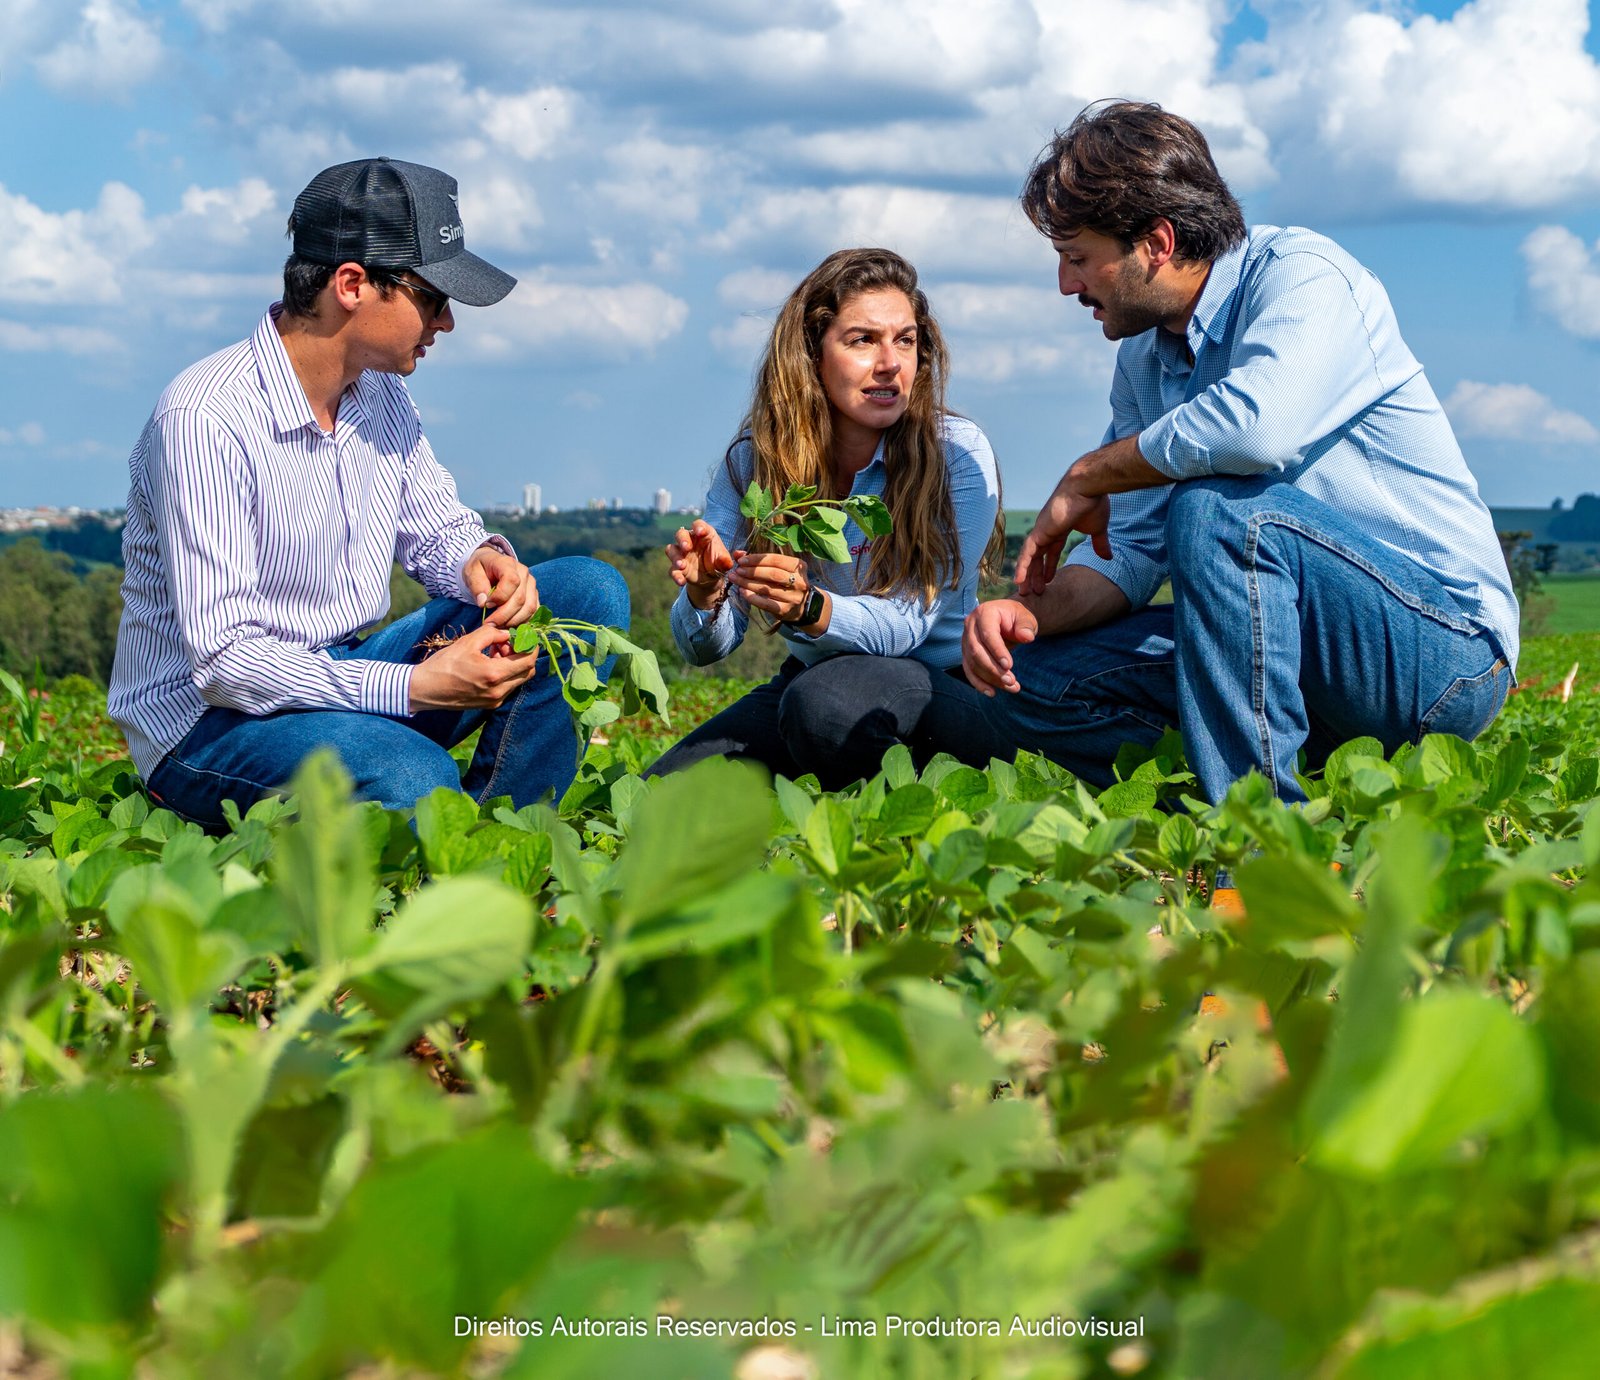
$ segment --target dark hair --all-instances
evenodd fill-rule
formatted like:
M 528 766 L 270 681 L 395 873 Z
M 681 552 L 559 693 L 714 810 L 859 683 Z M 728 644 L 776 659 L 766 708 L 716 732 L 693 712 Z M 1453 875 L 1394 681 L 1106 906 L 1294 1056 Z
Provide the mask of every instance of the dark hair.
M 1086 229 L 1117 238 L 1128 249 L 1162 217 L 1173 225 L 1178 258 L 1211 263 L 1245 239 L 1242 210 L 1217 169 L 1205 137 L 1193 123 L 1154 104 L 1116 100 L 1089 105 L 1037 156 L 1019 196 L 1024 213 L 1041 233 L 1059 240 Z
M 292 317 L 311 317 L 316 315 L 316 300 L 331 278 L 335 266 L 312 262 L 291 252 L 283 267 L 283 314 Z M 367 278 L 377 289 L 381 297 L 387 299 L 396 288 L 405 270 L 362 265 Z M 290 215 L 287 232 L 292 236 L 294 229 L 294 217 Z

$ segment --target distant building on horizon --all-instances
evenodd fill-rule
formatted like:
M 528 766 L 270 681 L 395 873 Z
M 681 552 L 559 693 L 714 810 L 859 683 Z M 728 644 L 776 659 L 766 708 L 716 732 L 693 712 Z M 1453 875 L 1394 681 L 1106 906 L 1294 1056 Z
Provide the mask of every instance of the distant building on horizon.
M 522 494 L 522 507 L 525 514 L 537 516 L 542 509 L 542 487 L 537 483 L 528 483 L 523 485 Z
M 655 491 L 654 502 L 654 511 L 659 515 L 663 515 L 671 511 L 671 496 L 670 491 L 664 488 L 659 488 Z

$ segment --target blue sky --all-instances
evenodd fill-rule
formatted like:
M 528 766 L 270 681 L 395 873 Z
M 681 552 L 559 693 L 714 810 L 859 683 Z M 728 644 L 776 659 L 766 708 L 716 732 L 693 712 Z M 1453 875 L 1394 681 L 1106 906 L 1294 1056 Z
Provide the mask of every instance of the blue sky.
M 1032 507 L 1105 426 L 1111 352 L 1082 308 L 1055 295 L 1053 255 L 1015 209 L 1015 189 L 1038 146 L 1087 101 L 1113 94 L 1158 100 L 1201 123 L 1253 222 L 1308 224 L 1338 239 L 1382 278 L 1490 502 L 1542 504 L 1600 488 L 1600 79 L 1591 7 L 1580 0 L 1474 0 L 1474 4 L 1261 0 L 589 0 L 568 5 L 479 0 L 0 0 L 0 445 L 0 506 L 121 503 L 128 452 L 163 385 L 186 364 L 247 334 L 273 295 L 293 195 L 323 165 L 377 152 L 441 166 L 459 178 L 468 245 L 523 279 L 507 301 L 460 319 L 410 382 L 431 438 L 469 503 L 514 501 L 528 480 L 563 507 L 611 495 L 644 504 L 660 486 L 693 503 L 737 424 L 771 311 L 810 265 L 844 243 L 888 243 L 916 262 L 953 346 L 952 402 L 986 428 L 1002 461 L 1009 506 Z

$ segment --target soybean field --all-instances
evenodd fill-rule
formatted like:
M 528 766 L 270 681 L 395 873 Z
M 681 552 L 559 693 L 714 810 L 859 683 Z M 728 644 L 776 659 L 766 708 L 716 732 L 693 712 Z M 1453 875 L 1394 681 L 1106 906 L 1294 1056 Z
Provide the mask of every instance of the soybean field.
M 1386 757 L 1370 739 L 1344 745 L 1292 810 L 1251 777 L 1215 808 L 1197 800 L 1176 737 L 1120 761 L 1120 782 L 1096 793 L 1042 759 L 915 768 L 898 749 L 866 783 L 834 795 L 718 761 L 662 782 L 639 779 L 664 739 L 638 719 L 608 724 L 565 801 L 521 810 L 438 792 L 408 820 L 352 801 L 333 761 L 309 763 L 289 799 L 263 802 L 210 838 L 144 797 L 89 681 L 4 685 L 0 795 L 0 1344 L 8 1372 L 36 1376 L 975 1377 L 1565 1377 L 1590 1373 L 1600 1327 L 1600 635 L 1536 639 L 1505 711 L 1476 744 L 1438 736 Z M 698 680 L 673 699 L 679 733 L 742 687 Z

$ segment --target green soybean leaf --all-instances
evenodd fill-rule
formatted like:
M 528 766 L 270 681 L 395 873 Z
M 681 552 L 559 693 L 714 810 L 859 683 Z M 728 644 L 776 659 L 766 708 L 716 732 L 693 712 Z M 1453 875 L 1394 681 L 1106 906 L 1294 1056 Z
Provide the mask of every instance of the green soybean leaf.
M 350 801 L 350 779 L 332 752 L 321 749 L 306 760 L 293 779 L 290 787 L 300 806 L 300 817 L 281 833 L 272 868 L 298 943 L 319 963 L 335 963 L 353 956 L 368 942 L 375 882 L 375 861 L 361 810 Z
M 1154 809 L 1157 798 L 1156 788 L 1146 780 L 1119 782 L 1102 791 L 1096 801 L 1109 818 L 1131 818 L 1143 816 Z
M 973 815 L 994 802 L 995 792 L 993 784 L 984 773 L 970 766 L 959 765 L 942 776 L 937 783 L 937 790 L 952 806 Z
M 758 522 L 766 517 L 772 512 L 773 506 L 772 499 L 758 482 L 752 481 L 748 487 L 740 503 L 740 511 L 742 515 Z
M 291 1370 L 308 1375 L 344 1372 L 351 1354 L 382 1356 L 433 1373 L 458 1373 L 471 1340 L 457 1337 L 448 1320 L 457 1316 L 496 1317 L 503 1313 L 514 1292 L 538 1275 L 571 1230 L 588 1190 L 539 1161 L 521 1127 L 499 1126 L 446 1144 L 431 1146 L 378 1166 L 358 1184 L 322 1237 L 327 1246 L 318 1253 L 320 1269 L 286 1328 L 301 1353 Z
M 1403 1008 L 1394 1045 L 1378 1075 L 1351 1098 L 1317 1138 L 1311 1153 L 1318 1162 L 1345 1172 L 1374 1177 L 1440 1164 L 1452 1158 L 1465 1138 L 1505 1133 L 1521 1125 L 1543 1103 L 1545 1067 L 1531 1031 L 1500 1002 L 1473 992 L 1437 991 Z
M 632 967 L 675 953 L 708 953 L 768 932 L 794 900 L 797 888 L 794 878 L 776 876 L 769 872 L 755 872 L 686 902 L 669 914 L 635 924 L 618 952 L 621 966 Z
M 147 866 L 124 872 L 112 886 L 106 902 L 107 916 L 116 931 L 118 950 L 128 959 L 139 983 L 169 1021 L 193 1020 L 252 955 L 241 939 L 226 930 L 208 930 L 194 900 L 157 867 Z
M 931 789 L 913 781 L 890 792 L 878 817 L 879 832 L 886 837 L 911 837 L 923 834 L 931 824 L 937 812 L 937 797 Z
M 358 967 L 363 974 L 383 973 L 419 991 L 446 991 L 458 994 L 486 991 L 517 974 L 531 938 L 532 912 L 528 899 L 487 878 L 461 877 L 443 880 L 421 890 L 396 913 Z
M 892 529 L 892 520 L 888 509 L 880 497 L 873 495 L 859 495 L 844 500 L 845 510 L 864 534 L 870 537 L 886 536 Z
M 66 1334 L 88 1325 L 142 1328 L 150 1317 L 164 1260 L 171 1252 L 167 1204 L 183 1173 L 184 1155 L 176 1112 L 153 1090 L 86 1088 L 71 1092 L 29 1094 L 0 1110 L 0 1314 Z M 96 1214 L 87 1236 L 84 1218 L 86 1193 L 115 1208 Z
M 1306 940 L 1349 932 L 1360 927 L 1360 913 L 1346 890 L 1322 863 L 1295 853 L 1252 860 L 1237 869 L 1236 881 L 1249 918 L 1252 940 L 1269 946 L 1286 941 Z
M 819 866 L 829 875 L 837 875 L 849 862 L 855 835 L 854 823 L 847 809 L 836 799 L 825 796 L 814 806 L 805 826 L 804 838 Z
M 436 876 L 446 876 L 473 866 L 481 857 L 468 841 L 468 835 L 478 823 L 481 814 L 477 802 L 461 792 L 439 787 L 417 802 L 416 813 L 417 833 L 428 870 Z
M 619 654 L 612 676 L 621 676 L 623 686 L 623 712 L 636 714 L 640 708 L 646 709 L 661 719 L 664 724 L 670 724 L 668 690 L 655 655 L 647 650 L 625 655 Z
M 586 706 L 578 716 L 578 722 L 581 728 L 591 731 L 614 721 L 621 716 L 621 707 L 612 700 L 595 700 Z
M 709 895 L 732 879 L 759 866 L 764 861 L 772 805 L 759 769 L 743 762 L 710 758 L 681 773 L 656 781 L 635 810 L 628 846 L 615 867 L 621 909 L 636 920 L 652 918 Z

